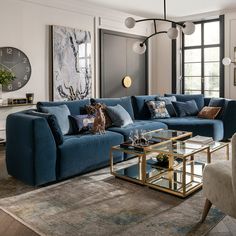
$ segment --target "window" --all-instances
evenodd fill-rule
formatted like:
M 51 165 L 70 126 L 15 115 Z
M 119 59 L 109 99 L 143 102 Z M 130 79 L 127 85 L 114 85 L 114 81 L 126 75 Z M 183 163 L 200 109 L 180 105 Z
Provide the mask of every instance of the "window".
M 223 81 L 224 79 L 223 70 L 223 66 L 221 62 L 223 55 L 223 37 L 220 35 L 223 34 L 223 23 L 223 17 L 218 18 L 220 19 L 216 19 L 207 21 L 195 22 L 195 32 L 191 35 L 183 35 L 182 56 L 183 63 L 182 64 L 183 68 L 182 92 L 185 94 L 197 94 L 201 93 L 208 97 L 219 97 L 224 95 Z

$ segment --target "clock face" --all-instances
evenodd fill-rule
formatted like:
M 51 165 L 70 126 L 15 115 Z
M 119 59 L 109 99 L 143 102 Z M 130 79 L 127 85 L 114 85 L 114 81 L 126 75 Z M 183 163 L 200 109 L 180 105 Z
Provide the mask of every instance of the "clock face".
M 7 91 L 8 92 L 17 90 L 21 88 L 29 81 L 31 74 L 31 66 L 28 58 L 25 54 L 25 53 L 20 50 L 16 48 L 10 47 L 0 47 L 0 69 L 5 69 L 3 70 L 11 71 L 15 76 L 14 80 L 12 80 L 9 84 L 5 86 L 4 84 L 3 89 L 3 91 Z

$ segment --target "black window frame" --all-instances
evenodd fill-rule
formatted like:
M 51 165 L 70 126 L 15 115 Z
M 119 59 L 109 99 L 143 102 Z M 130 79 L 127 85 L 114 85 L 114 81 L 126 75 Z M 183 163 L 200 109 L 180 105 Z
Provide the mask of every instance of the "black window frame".
M 182 78 L 181 82 L 182 84 L 181 89 L 182 89 L 181 93 L 184 94 L 185 90 L 184 85 L 184 77 L 185 79 L 184 70 L 184 50 L 187 49 L 194 49 L 198 48 L 201 49 L 201 78 L 204 78 L 204 49 L 206 48 L 215 47 L 219 47 L 220 49 L 220 63 L 219 68 L 220 66 L 219 81 L 219 95 L 220 97 L 224 97 L 224 67 L 222 63 L 221 62 L 224 56 L 224 15 L 220 15 L 219 18 L 216 18 L 208 20 L 204 20 L 193 22 L 196 24 L 201 24 L 201 45 L 199 46 L 190 46 L 184 47 L 184 35 L 182 32 L 182 63 L 181 61 L 182 67 Z M 220 41 L 219 44 L 216 44 L 204 45 L 204 23 L 215 22 L 215 21 L 219 21 L 220 28 L 219 31 L 219 37 Z M 176 40 L 172 40 L 172 93 L 176 93 L 176 44 Z M 201 83 L 201 93 L 204 94 L 204 80 L 202 80 Z

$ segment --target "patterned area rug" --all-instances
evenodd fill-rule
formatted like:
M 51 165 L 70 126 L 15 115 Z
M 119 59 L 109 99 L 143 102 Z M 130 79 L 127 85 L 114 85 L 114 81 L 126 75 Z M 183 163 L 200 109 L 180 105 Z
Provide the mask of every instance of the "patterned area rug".
M 214 208 L 212 208 L 206 221 L 202 224 L 199 223 L 205 199 L 202 195 L 202 190 L 196 193 L 185 200 L 142 186 L 125 181 L 114 177 L 109 174 L 109 169 L 106 168 L 101 170 L 54 185 L 27 192 L 17 196 L 5 198 L 0 200 L 0 205 L 2 209 L 35 231 L 42 235 L 94 235 L 156 235 L 160 236 L 179 235 L 193 235 L 195 236 L 204 235 L 221 220 L 224 216 L 221 212 Z

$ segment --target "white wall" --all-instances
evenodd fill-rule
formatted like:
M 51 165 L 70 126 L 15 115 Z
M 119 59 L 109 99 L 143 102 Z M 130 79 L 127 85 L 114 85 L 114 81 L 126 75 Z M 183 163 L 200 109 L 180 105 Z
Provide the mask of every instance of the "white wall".
M 160 34 L 156 36 L 155 36 L 150 39 L 150 42 L 152 47 L 151 51 L 152 51 L 151 55 L 152 59 L 151 71 L 150 88 L 150 93 L 153 94 L 159 94 L 170 93 L 171 91 L 171 77 L 172 79 L 171 62 L 171 41 L 168 37 L 167 34 Z M 157 31 L 160 31 L 165 30 L 170 28 L 170 23 L 166 23 L 164 22 L 160 24 L 157 24 Z
M 91 31 L 92 35 L 94 58 L 93 64 L 94 72 L 93 78 L 94 82 L 94 96 L 98 96 L 98 82 L 98 76 L 99 72 L 98 63 L 98 29 L 103 28 L 118 31 L 132 33 L 140 35 L 146 35 L 148 31 L 148 27 L 144 24 L 137 25 L 132 31 L 124 27 L 124 19 L 130 15 L 120 12 L 96 7 L 74 0 L 0 0 L 0 27 L 1 31 L 0 36 L 0 47 L 9 46 L 15 47 L 21 49 L 29 58 L 32 68 L 32 74 L 28 83 L 21 90 L 5 93 L 3 94 L 3 98 L 16 97 L 25 97 L 26 92 L 34 92 L 36 101 L 49 99 L 49 25 L 58 25 L 87 30 Z
M 234 55 L 234 47 L 236 47 L 236 12 L 233 12 L 225 14 L 225 55 L 226 57 L 230 57 L 232 61 L 236 61 L 236 59 Z M 231 65 L 226 67 L 225 68 L 225 96 L 229 98 L 236 99 L 236 86 L 234 86 L 234 68 L 236 68 L 236 65 L 235 65 L 231 63 Z

